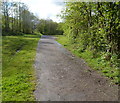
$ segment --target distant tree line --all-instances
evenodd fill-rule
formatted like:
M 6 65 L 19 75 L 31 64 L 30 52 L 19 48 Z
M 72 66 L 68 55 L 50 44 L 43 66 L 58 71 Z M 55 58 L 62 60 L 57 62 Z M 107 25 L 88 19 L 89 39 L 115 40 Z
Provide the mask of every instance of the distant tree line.
M 101 51 L 101 56 L 105 56 L 103 57 L 107 60 L 111 60 L 111 63 L 112 61 L 114 65 L 114 60 L 119 60 L 120 58 L 120 2 L 66 2 L 65 8 L 62 12 L 61 18 L 62 17 L 64 21 L 61 28 L 64 32 L 64 33 L 72 43 L 74 43 L 78 45 L 77 48 L 81 48 L 78 50 L 81 52 L 83 52 L 88 49 L 94 52 L 93 54 L 95 55 L 99 52 L 100 53 Z
M 41 19 L 38 24 L 37 27 L 37 31 L 38 31 L 43 34 L 46 35 L 59 35 L 63 34 L 63 31 L 59 29 L 59 27 L 58 23 L 55 22 L 50 19 L 44 20 L 46 19 Z M 59 22 L 59 24 L 60 24 L 60 23 Z
M 26 4 L 19 2 L 10 2 L 7 0 L 3 0 L 2 5 L 2 34 L 5 35 L 18 35 L 24 33 L 33 33 L 35 31 L 40 32 L 44 34 L 50 35 L 58 33 L 59 33 L 61 32 L 57 30 L 58 23 L 57 25 L 57 23 L 52 21 L 53 20 L 39 20 L 39 18 L 35 16 L 32 12 L 29 11 L 29 9 Z M 43 29 L 44 27 L 44 31 Z

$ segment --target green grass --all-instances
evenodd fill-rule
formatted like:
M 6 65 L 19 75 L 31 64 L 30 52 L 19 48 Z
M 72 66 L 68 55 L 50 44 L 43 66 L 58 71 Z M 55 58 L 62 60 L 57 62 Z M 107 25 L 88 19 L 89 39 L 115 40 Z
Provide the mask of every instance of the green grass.
M 84 59 L 88 64 L 89 66 L 95 70 L 96 70 L 100 71 L 103 75 L 111 79 L 112 82 L 110 83 L 120 84 L 120 80 L 119 69 L 120 68 L 113 66 L 111 68 L 110 63 L 109 61 L 106 61 L 101 58 L 101 54 L 99 53 L 95 54 L 97 55 L 95 58 L 93 52 L 88 49 L 84 51 L 81 51 L 81 48 L 79 44 L 71 43 L 67 37 L 63 35 L 58 35 L 55 37 L 58 37 L 57 41 L 61 44 L 66 48 L 69 50 L 75 55 L 79 57 Z
M 2 41 L 2 77 L 2 101 L 33 101 L 34 99 L 33 90 L 34 92 L 35 86 L 35 74 L 33 65 L 34 63 L 38 41 L 40 39 L 40 35 L 25 35 L 21 36 L 3 36 Z

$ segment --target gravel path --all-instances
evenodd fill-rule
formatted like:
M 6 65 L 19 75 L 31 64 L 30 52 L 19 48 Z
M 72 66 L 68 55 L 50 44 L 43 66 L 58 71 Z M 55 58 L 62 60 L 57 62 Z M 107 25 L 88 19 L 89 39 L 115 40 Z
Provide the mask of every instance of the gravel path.
M 105 77 L 101 76 L 100 73 L 97 72 L 88 67 L 84 60 L 78 58 L 74 56 L 68 51 L 61 46 L 60 44 L 55 41 L 55 37 L 49 36 L 42 36 L 42 37 L 38 44 L 37 53 L 36 57 L 35 66 L 37 78 L 37 84 L 36 89 L 34 93 L 35 95 L 36 101 L 117 101 L 118 99 L 118 87 L 115 85 L 110 85 L 110 81 Z

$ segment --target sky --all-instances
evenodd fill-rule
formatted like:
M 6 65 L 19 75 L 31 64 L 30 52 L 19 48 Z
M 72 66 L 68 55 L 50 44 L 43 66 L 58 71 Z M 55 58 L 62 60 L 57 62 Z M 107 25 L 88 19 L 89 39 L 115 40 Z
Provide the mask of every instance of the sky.
M 41 18 L 48 19 L 52 19 L 52 20 L 57 22 L 61 22 L 61 21 L 60 17 L 55 16 L 58 15 L 62 9 L 63 7 L 63 0 L 11 0 L 14 1 L 19 1 L 23 2 L 28 6 L 30 11 L 34 13 L 35 15 L 41 19 Z

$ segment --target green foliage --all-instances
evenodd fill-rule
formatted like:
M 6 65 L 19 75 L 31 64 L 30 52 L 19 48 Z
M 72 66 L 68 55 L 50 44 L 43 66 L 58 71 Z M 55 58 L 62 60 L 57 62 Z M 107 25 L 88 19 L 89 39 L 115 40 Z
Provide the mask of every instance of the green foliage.
M 119 26 L 120 26 L 118 17 L 119 17 L 120 10 L 119 9 L 120 2 L 116 3 L 117 2 L 108 2 L 104 3 L 104 2 L 93 3 L 89 2 L 90 3 L 80 2 L 68 2 L 67 1 L 65 10 L 61 13 L 63 13 L 62 18 L 64 19 L 64 23 L 62 25 L 61 29 L 63 29 L 65 35 L 71 39 L 71 42 L 75 43 L 76 41 L 80 43 L 84 50 L 85 49 L 89 48 L 92 50 L 97 51 L 101 51 L 106 53 L 109 52 L 112 54 L 120 55 L 120 43 Z
M 41 19 L 37 25 L 37 31 L 45 35 L 62 35 L 63 33 L 63 31 L 58 28 L 58 26 L 59 24 L 55 22 L 53 22 L 53 21 L 48 19 L 48 20 Z
M 36 28 L 37 22 L 40 20 L 35 16 L 34 15 L 34 14 L 30 12 L 27 6 L 28 5 L 23 4 L 25 3 L 19 2 L 11 2 L 7 0 L 5 1 L 3 1 L 2 4 L 2 32 L 3 30 L 2 35 L 20 35 L 24 33 L 29 34 L 31 33 L 32 34 Z
M 2 46 L 3 52 L 3 58 L 2 62 L 3 66 L 2 71 L 2 97 L 3 101 L 33 101 L 34 99 L 33 92 L 35 88 L 35 73 L 33 68 L 34 60 L 35 57 L 37 44 L 40 37 L 40 35 L 30 35 L 26 34 L 28 35 L 18 36 L 3 36 L 3 48 Z

